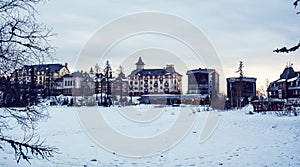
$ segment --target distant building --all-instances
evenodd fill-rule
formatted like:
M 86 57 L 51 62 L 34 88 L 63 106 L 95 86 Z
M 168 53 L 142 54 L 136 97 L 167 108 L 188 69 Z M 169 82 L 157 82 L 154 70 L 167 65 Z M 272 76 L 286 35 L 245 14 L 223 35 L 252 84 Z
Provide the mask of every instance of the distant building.
M 270 98 L 273 98 L 295 100 L 299 100 L 300 96 L 300 72 L 295 72 L 292 66 L 287 66 L 283 71 L 281 75 L 280 74 L 280 78 L 270 83 L 270 84 L 267 90 L 269 99 Z
M 117 77 L 112 80 L 112 89 L 111 91 L 113 96 L 118 96 L 122 97 L 124 96 L 128 96 L 128 79 L 123 72 L 120 72 Z
M 54 90 L 56 93 L 56 95 L 62 94 L 68 96 L 90 96 L 94 94 L 95 87 L 93 78 L 88 74 L 88 73 L 80 71 L 69 74 L 63 76 L 63 77 L 56 80 L 54 86 Z
M 146 69 L 144 67 L 145 63 L 142 60 L 140 56 L 138 62 L 134 65 L 136 65 L 136 69 L 133 71 L 131 73 L 128 77 L 129 93 L 129 95 L 134 96 L 139 96 L 145 94 L 181 94 L 182 92 L 182 75 L 176 72 L 174 66 L 175 65 L 166 65 L 166 68 Z
M 54 81 L 59 78 L 67 74 L 69 74 L 67 63 L 63 65 L 61 64 L 48 64 L 30 65 L 26 65 L 21 68 L 22 69 L 17 69 L 13 72 L 12 77 L 12 83 L 17 83 L 21 85 L 29 85 L 34 83 L 34 84 L 39 91 L 40 92 L 44 92 L 44 96 L 45 94 L 47 96 L 52 95 L 53 91 Z
M 247 104 L 249 103 L 249 98 L 252 99 L 256 97 L 256 78 L 248 77 L 232 77 L 226 79 L 227 81 L 227 96 L 229 101 L 228 101 L 231 108 L 236 107 L 242 107 Z
M 187 71 L 188 79 L 188 89 L 187 94 L 199 94 L 205 97 L 207 97 L 206 96 L 210 98 L 214 96 L 217 96 L 219 92 L 219 75 L 216 71 L 215 69 L 204 69 L 198 68 L 200 69 L 195 69 Z

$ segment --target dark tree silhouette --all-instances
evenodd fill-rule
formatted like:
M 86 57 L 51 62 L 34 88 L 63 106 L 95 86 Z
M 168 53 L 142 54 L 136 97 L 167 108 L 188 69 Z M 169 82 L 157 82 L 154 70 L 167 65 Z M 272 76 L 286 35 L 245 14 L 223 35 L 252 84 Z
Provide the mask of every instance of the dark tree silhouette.
M 44 59 L 51 58 L 51 54 L 54 50 L 48 42 L 49 38 L 53 35 L 50 30 L 43 25 L 38 23 L 35 17 L 37 13 L 35 6 L 43 1 L 41 0 L 0 0 L 0 77 L 9 78 L 10 73 L 15 69 L 27 64 L 34 63 L 42 63 Z M 57 149 L 44 144 L 36 133 L 37 121 L 45 119 L 49 116 L 42 105 L 37 105 L 32 103 L 33 99 L 26 97 L 26 99 L 30 99 L 31 103 L 27 103 L 25 107 L 10 107 L 0 108 L 0 150 L 4 151 L 9 149 L 13 149 L 17 162 L 23 159 L 29 162 L 29 159 L 34 158 L 46 158 L 50 157 L 57 152 Z M 5 89 L 0 89 L 0 93 L 10 95 L 12 102 L 19 98 L 20 90 L 15 86 L 9 85 L 11 86 L 0 85 Z M 18 130 L 18 128 L 24 133 L 13 133 L 12 131 Z
M 295 9 L 296 8 L 298 8 L 296 7 L 300 4 L 298 4 L 300 1 L 300 0 L 296 0 L 296 2 L 295 0 L 293 4 Z M 297 12 L 297 14 L 300 14 L 300 12 Z
M 244 74 L 243 70 L 244 64 L 243 66 L 243 61 L 240 61 L 239 64 L 238 71 L 237 69 L 236 73 L 239 73 L 239 77 L 242 78 L 244 78 Z
M 112 102 L 111 85 L 112 73 L 112 69 L 108 60 L 107 59 L 104 70 L 105 85 L 106 89 L 105 94 L 107 95 L 103 98 L 105 98 L 104 103 L 103 105 L 108 107 L 111 106 Z
M 278 48 L 274 50 L 273 51 L 273 52 L 280 53 L 286 53 L 293 52 L 299 49 L 300 47 L 300 40 L 297 45 L 294 46 L 289 48 L 285 47 L 280 48 L 280 49 Z M 295 0 L 293 4 L 295 9 L 296 8 L 299 6 L 300 0 Z M 296 14 L 300 14 L 299 10 Z

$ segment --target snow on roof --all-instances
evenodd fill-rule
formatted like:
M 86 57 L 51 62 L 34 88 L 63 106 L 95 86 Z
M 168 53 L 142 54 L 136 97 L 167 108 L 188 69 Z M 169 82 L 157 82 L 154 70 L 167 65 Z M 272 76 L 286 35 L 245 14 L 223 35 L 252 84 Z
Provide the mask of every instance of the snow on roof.
M 285 82 L 287 80 L 285 79 L 281 79 L 276 82 Z
M 158 68 L 156 69 L 147 69 L 135 70 L 131 72 L 130 76 L 134 75 L 147 76 L 160 76 L 174 74 L 174 73 L 181 76 L 181 74 L 177 73 L 175 70 L 169 71 L 165 69 L 162 69 Z
M 241 78 L 237 77 L 233 77 L 231 78 L 227 78 L 227 81 L 232 83 L 235 82 L 239 81 L 248 82 L 256 82 L 256 78 L 248 77 Z
M 211 72 L 215 72 L 215 69 L 205 69 L 207 68 L 203 69 L 199 68 L 199 69 L 188 70 L 186 73 L 187 75 L 197 73 L 207 73 L 207 74 Z
M 35 65 L 24 65 L 25 70 L 28 71 L 33 67 L 35 71 L 46 71 L 47 69 L 51 70 L 48 72 L 56 72 L 60 70 L 61 68 L 65 67 L 64 65 L 60 64 L 39 64 Z
M 293 77 L 295 78 L 288 79 L 287 82 L 292 82 L 298 79 L 298 77 Z

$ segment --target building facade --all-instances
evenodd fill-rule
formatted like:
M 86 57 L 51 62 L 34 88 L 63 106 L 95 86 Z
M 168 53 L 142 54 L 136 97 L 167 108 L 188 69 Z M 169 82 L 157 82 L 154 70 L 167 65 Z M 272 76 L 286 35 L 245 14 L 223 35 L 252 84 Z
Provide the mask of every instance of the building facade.
M 283 71 L 278 79 L 270 83 L 268 89 L 267 88 L 268 96 L 269 98 L 280 99 L 299 100 L 300 96 L 300 72 L 295 72 L 292 66 L 287 66 Z
M 174 65 L 166 65 L 166 68 L 146 69 L 144 67 L 145 63 L 142 60 L 140 56 L 138 62 L 134 65 L 136 65 L 136 69 L 133 71 L 131 73 L 128 77 L 128 81 L 129 93 L 130 96 L 139 96 L 145 94 L 181 94 L 182 92 L 182 75 L 176 72 Z
M 187 71 L 188 79 L 188 87 L 187 94 L 199 94 L 205 97 L 207 97 L 206 96 L 210 98 L 214 96 L 216 97 L 218 95 L 219 91 L 219 75 L 216 71 L 215 69 L 204 69 L 198 68 L 200 69 L 195 69 Z
M 242 107 L 247 104 L 248 104 L 250 100 L 254 99 L 256 96 L 256 78 L 250 77 L 232 77 L 226 79 L 227 83 L 227 94 L 229 105 L 231 108 L 236 107 Z
M 63 77 L 56 80 L 54 85 L 54 89 L 57 95 L 60 94 L 57 92 L 61 92 L 59 93 L 66 96 L 90 96 L 94 94 L 95 87 L 93 78 L 87 73 L 82 71 L 80 72 L 78 71 L 73 73 L 65 75 Z
M 59 64 L 48 64 L 32 65 L 28 65 L 22 66 L 24 67 L 20 69 L 16 69 L 12 74 L 12 83 L 17 83 L 21 85 L 30 85 L 34 84 L 36 89 L 39 93 L 43 92 L 45 96 L 49 96 L 54 94 L 53 90 L 54 84 L 57 79 L 62 77 L 67 74 L 69 74 L 69 69 L 68 71 L 67 63 L 63 64 L 65 65 Z
M 120 72 L 116 78 L 112 79 L 112 89 L 111 91 L 113 96 L 120 96 L 120 98 L 123 98 L 124 96 L 128 96 L 128 79 L 123 72 Z

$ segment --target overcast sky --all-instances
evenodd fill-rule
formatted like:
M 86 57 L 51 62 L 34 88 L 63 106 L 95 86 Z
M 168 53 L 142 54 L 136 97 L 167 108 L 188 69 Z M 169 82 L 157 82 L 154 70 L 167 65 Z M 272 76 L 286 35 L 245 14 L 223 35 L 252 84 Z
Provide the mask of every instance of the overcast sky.
M 292 46 L 298 43 L 300 39 L 300 30 L 299 32 L 300 19 L 292 5 L 293 1 L 279 0 L 253 0 L 249 1 L 233 0 L 203 1 L 205 0 L 188 0 L 184 1 L 178 0 L 167 1 L 157 0 L 94 0 L 84 1 L 50 0 L 47 4 L 39 5 L 37 9 L 39 13 L 38 20 L 54 30 L 52 31 L 58 34 L 51 42 L 56 48 L 55 58 L 61 63 L 67 62 L 71 70 L 77 70 L 80 53 L 87 43 L 101 28 L 122 17 L 142 12 L 157 12 L 170 14 L 182 18 L 195 26 L 204 34 L 211 44 L 216 52 L 221 63 L 224 75 L 221 79 L 221 89 L 225 91 L 225 79 L 223 78 L 238 76 L 236 72 L 240 60 L 244 61 L 244 72 L 246 76 L 258 78 L 257 87 L 265 85 L 266 79 L 273 80 L 277 79 L 289 60 L 294 64 L 294 69 L 300 71 L 300 50 L 291 54 L 276 54 L 272 52 L 273 49 L 284 46 Z M 196 60 L 192 50 L 177 40 L 160 34 L 149 34 L 140 34 L 123 39 L 113 46 L 106 54 L 105 59 L 109 59 L 115 71 L 120 64 L 124 66 L 125 73 L 128 74 L 135 68 L 135 64 L 138 56 L 142 56 L 145 63 L 148 68 L 165 66 L 167 64 L 174 64 L 179 73 L 185 75 L 187 69 L 198 68 L 209 68 L 201 60 Z M 97 63 L 104 64 L 104 59 L 90 63 L 81 62 L 80 68 L 87 70 Z M 153 57 L 145 55 L 144 59 L 142 54 L 149 48 L 153 48 Z M 121 28 L 127 29 L 134 25 L 129 24 Z M 90 59 L 91 54 L 84 57 Z M 163 53 L 167 53 L 163 59 Z M 186 91 L 186 85 L 182 85 Z

